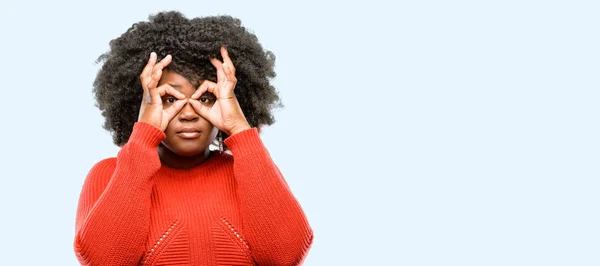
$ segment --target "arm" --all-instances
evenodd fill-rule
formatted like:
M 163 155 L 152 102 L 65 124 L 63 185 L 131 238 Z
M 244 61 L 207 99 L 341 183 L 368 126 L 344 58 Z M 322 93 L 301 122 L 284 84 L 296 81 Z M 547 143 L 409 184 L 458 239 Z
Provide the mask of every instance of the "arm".
M 278 168 L 274 163 L 260 138 L 256 127 L 232 135 L 224 141 L 233 153 L 234 163 L 234 173 L 240 199 L 240 208 L 242 213 L 243 231 L 250 246 L 254 258 L 259 265 L 300 265 L 306 256 L 312 244 L 313 232 L 301 207 L 295 198 Z
M 160 162 L 156 148 L 165 136 L 163 132 L 147 123 L 136 122 L 129 140 L 119 152 L 116 159 L 106 159 L 96 164 L 90 171 L 84 183 L 80 196 L 76 220 L 76 232 L 75 239 L 73 244 L 77 258 L 82 265 L 136 265 L 144 252 L 149 226 L 151 203 L 150 199 L 153 182 L 151 178 L 160 167 Z

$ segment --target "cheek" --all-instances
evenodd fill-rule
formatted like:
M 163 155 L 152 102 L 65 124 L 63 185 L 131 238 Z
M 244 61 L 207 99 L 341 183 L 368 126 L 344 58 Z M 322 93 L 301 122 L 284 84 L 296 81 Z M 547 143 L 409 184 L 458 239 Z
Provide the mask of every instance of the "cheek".
M 165 133 L 170 132 L 176 127 L 175 125 L 179 119 L 179 117 L 180 113 L 177 113 L 169 122 L 165 131 Z

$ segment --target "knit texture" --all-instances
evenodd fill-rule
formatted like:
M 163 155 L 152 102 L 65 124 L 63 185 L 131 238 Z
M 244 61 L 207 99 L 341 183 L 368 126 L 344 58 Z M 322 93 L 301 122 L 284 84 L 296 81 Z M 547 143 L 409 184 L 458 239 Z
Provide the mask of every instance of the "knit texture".
M 212 152 L 206 162 L 189 169 L 175 169 L 161 164 L 157 150 L 158 145 L 166 137 L 162 131 L 144 122 L 136 122 L 130 138 L 115 157 L 104 159 L 93 166 L 84 182 L 77 211 L 74 247 L 77 259 L 83 265 L 301 265 L 313 242 L 313 232 L 303 211 L 278 168 L 274 163 L 259 136 L 258 130 L 253 128 L 240 132 L 224 140 L 232 154 Z

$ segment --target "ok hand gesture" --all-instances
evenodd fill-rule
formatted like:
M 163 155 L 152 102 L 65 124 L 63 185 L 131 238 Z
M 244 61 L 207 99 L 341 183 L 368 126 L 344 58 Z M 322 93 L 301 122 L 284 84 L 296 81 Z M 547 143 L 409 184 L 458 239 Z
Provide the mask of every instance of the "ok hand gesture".
M 159 62 L 156 64 L 157 58 L 156 53 L 152 52 L 148 62 L 140 76 L 141 82 L 143 89 L 143 97 L 140 109 L 138 120 L 139 121 L 145 122 L 163 131 L 167 128 L 168 123 L 175 117 L 187 102 L 186 96 L 182 93 L 178 91 L 168 84 L 164 84 L 157 87 L 159 81 L 162 75 L 162 70 L 171 62 L 172 58 L 169 54 Z M 163 106 L 162 98 L 166 93 L 173 96 L 178 100 L 169 107 L 164 109 Z
M 189 101 L 197 113 L 203 117 L 220 130 L 225 132 L 230 136 L 247 129 L 251 128 L 244 115 L 234 93 L 234 89 L 236 84 L 235 68 L 231 60 L 225 47 L 221 47 L 221 53 L 223 62 L 215 58 L 209 59 L 217 71 L 217 83 L 207 80 L 203 81 L 199 88 L 194 92 Z M 209 102 L 205 102 L 202 98 L 203 103 L 197 100 L 207 92 L 210 92 L 217 98 L 213 105 Z

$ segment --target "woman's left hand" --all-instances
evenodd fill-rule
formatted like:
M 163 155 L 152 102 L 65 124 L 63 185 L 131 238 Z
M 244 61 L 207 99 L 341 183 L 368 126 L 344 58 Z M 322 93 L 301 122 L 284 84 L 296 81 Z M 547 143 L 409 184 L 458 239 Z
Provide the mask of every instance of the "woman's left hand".
M 225 132 L 230 136 L 247 129 L 251 128 L 244 115 L 235 95 L 234 90 L 236 83 L 235 68 L 231 60 L 225 47 L 221 47 L 221 52 L 224 63 L 215 58 L 211 58 L 210 60 L 217 70 L 217 83 L 207 80 L 203 81 L 199 88 L 193 94 L 190 99 L 191 104 L 198 114 L 199 114 L 220 130 Z M 207 92 L 212 93 L 216 98 L 212 104 L 213 99 L 205 96 L 201 97 Z M 202 98 L 203 103 L 197 99 Z

